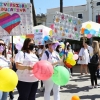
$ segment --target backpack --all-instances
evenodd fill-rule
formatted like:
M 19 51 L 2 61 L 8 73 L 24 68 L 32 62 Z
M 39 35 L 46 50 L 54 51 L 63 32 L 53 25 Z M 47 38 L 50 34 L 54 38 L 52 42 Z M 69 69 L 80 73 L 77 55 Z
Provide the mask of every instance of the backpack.
M 45 51 L 46 57 L 47 55 L 47 61 L 49 59 L 49 55 L 48 51 Z M 56 54 L 56 57 L 53 57 L 58 60 L 59 60 L 59 58 Z
M 45 51 L 46 57 L 47 55 L 47 61 L 49 59 L 49 55 L 48 51 Z
M 95 64 L 97 64 L 99 59 L 97 54 L 94 54 L 90 60 L 90 63 Z

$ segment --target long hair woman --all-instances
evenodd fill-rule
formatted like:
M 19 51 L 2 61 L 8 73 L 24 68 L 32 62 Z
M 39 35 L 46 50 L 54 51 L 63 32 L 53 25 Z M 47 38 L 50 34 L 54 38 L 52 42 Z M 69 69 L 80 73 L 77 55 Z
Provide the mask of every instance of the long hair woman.
M 85 69 L 85 74 L 88 74 L 87 67 L 89 60 L 89 56 L 87 43 L 83 42 L 83 46 L 82 46 L 80 51 L 79 54 L 79 59 L 78 64 L 81 64 L 81 70 L 80 68 L 81 74 L 82 76 L 83 74 L 83 69 Z
M 18 100 L 35 100 L 35 97 L 38 86 L 38 80 L 34 75 L 32 72 L 33 67 L 36 62 L 38 62 L 38 58 L 37 57 L 33 52 L 34 45 L 33 40 L 31 40 L 32 39 L 28 38 L 26 39 L 25 39 L 22 49 L 23 50 L 18 53 L 17 54 L 15 58 L 16 65 L 17 69 L 18 81 L 19 79 L 17 87 L 19 95 Z
M 90 73 L 91 84 L 91 88 L 95 88 L 93 87 L 97 88 L 97 78 L 96 74 L 99 63 L 99 57 L 100 57 L 99 53 L 100 55 L 99 50 L 99 45 L 98 41 L 93 41 L 92 45 L 93 51 L 93 55 L 90 55 L 90 60 L 88 66 Z M 93 62 L 96 61 L 95 63 Z M 94 59 L 94 60 L 93 61 L 93 59 Z M 95 84 L 94 85 L 94 83 L 95 83 Z
M 1 38 L 0 40 L 0 70 L 6 67 L 12 68 L 12 63 L 11 65 L 10 61 L 7 60 L 6 51 L 6 46 L 3 40 Z M 8 93 L 3 91 L 0 91 L 0 100 L 7 100 Z

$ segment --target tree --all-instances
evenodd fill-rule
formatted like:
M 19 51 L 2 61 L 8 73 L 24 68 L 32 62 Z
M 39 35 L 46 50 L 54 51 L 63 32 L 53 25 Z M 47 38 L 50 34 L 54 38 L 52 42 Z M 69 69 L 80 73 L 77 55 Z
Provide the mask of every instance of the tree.
M 34 1 L 32 0 L 30 0 L 31 5 L 32 3 L 32 8 L 33 20 L 34 26 L 38 25 L 37 24 L 35 11 L 34 5 Z
M 63 0 L 60 0 L 60 12 L 64 13 L 63 12 Z

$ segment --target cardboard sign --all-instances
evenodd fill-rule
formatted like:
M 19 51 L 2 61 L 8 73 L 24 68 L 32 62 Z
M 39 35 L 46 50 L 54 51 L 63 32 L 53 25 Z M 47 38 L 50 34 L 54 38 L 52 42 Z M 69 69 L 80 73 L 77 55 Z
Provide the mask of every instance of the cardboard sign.
M 74 17 L 70 15 L 58 12 L 57 11 L 54 17 L 54 32 L 53 36 L 56 38 L 62 38 L 63 39 L 64 38 L 74 40 L 78 40 L 79 42 L 80 38 L 80 33 L 81 23 L 82 23 L 81 19 Z
M 44 45 L 44 39 L 43 30 L 41 29 L 38 29 L 34 30 L 34 37 L 35 45 Z
M 32 5 L 30 3 L 24 4 L 26 3 L 14 3 L 10 2 L 12 3 L 6 2 L 0 2 L 0 35 L 7 35 L 5 36 L 12 35 L 19 35 L 28 34 L 32 34 L 33 21 L 32 20 Z

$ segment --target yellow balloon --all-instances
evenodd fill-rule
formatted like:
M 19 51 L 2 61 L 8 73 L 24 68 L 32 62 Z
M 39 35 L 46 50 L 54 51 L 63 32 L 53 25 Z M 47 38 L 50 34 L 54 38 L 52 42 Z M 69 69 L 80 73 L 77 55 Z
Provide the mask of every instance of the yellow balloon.
M 73 67 L 76 63 L 76 61 L 72 59 L 70 63 Z
M 67 57 L 71 59 L 73 58 L 73 53 L 71 52 L 69 52 Z
M 91 25 L 89 24 L 87 24 L 86 27 L 87 29 L 91 29 Z
M 6 92 L 13 91 L 17 85 L 18 81 L 18 77 L 16 73 L 12 70 L 8 68 L 4 68 L 0 70 L 0 90 Z
M 50 29 L 49 35 L 52 36 L 53 35 L 53 31 L 51 30 Z
M 71 63 L 71 59 L 67 58 L 66 61 L 66 62 L 70 64 Z

